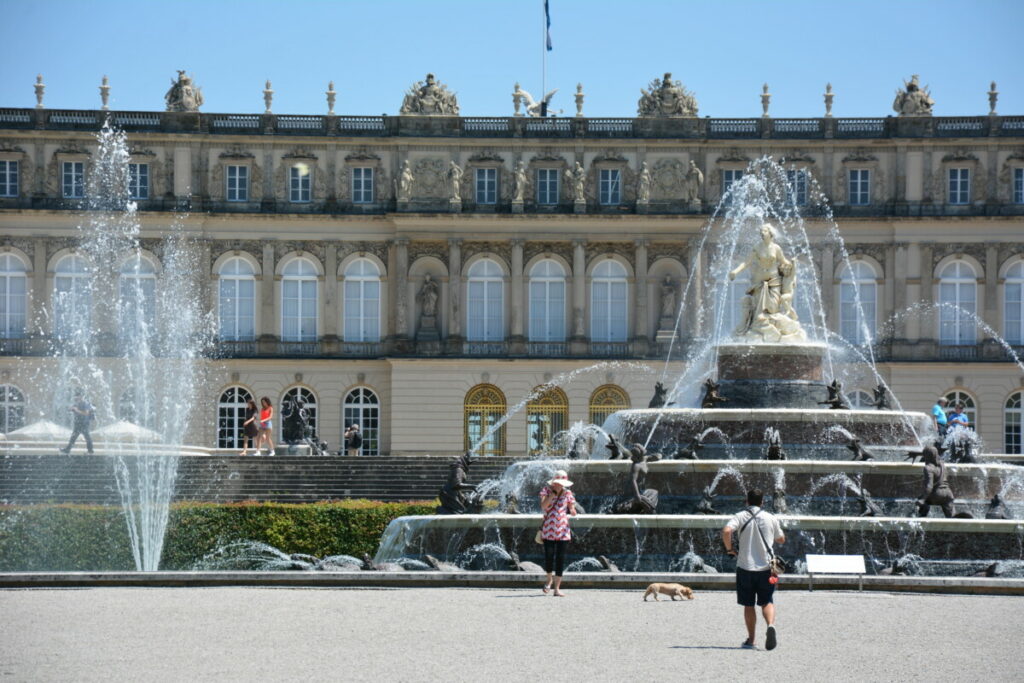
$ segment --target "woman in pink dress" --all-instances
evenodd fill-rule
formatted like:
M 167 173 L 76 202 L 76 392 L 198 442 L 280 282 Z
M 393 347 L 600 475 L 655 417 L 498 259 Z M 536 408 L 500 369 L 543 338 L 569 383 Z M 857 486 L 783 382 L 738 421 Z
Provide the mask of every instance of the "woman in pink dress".
M 575 499 L 570 489 L 573 484 L 564 470 L 559 470 L 540 492 L 541 509 L 544 515 L 541 531 L 545 556 L 544 568 L 548 578 L 542 592 L 547 593 L 553 588 L 555 597 L 561 597 L 565 594 L 560 590 L 565 561 L 565 557 L 571 537 L 568 516 L 576 516 Z

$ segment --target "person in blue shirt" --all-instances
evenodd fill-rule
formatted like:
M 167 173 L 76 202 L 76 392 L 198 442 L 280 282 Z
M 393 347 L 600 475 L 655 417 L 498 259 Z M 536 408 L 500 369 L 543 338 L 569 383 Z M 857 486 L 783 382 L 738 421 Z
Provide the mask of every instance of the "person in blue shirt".
M 932 416 L 937 431 L 940 438 L 944 438 L 946 433 L 948 419 L 945 410 L 948 401 L 944 398 L 940 397 L 932 408 Z
M 968 417 L 964 411 L 966 405 L 962 402 L 958 402 L 955 407 L 955 411 L 948 416 L 949 427 L 959 426 L 967 428 L 969 425 L 969 421 Z

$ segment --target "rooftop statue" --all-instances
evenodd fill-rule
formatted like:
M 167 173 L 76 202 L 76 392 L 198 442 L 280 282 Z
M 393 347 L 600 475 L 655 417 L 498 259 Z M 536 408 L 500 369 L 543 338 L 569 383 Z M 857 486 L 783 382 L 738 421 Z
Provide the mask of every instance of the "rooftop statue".
M 661 81 L 655 79 L 649 84 L 648 89 L 641 88 L 642 95 L 638 102 L 638 117 L 696 117 L 698 112 L 698 103 L 694 95 L 686 90 L 679 80 L 673 81 L 670 73 L 666 73 Z
M 729 273 L 729 279 L 734 280 L 739 273 L 746 269 L 750 269 L 751 287 L 741 301 L 741 322 L 733 333 L 738 339 L 754 343 L 793 343 L 806 341 L 807 337 L 792 306 L 796 276 L 795 262 L 787 259 L 780 246 L 775 243 L 775 229 L 765 222 L 761 227 L 761 243 L 755 246 L 746 260 Z
M 909 82 L 904 82 L 905 90 L 897 90 L 893 105 L 893 109 L 901 116 L 931 116 L 934 102 L 927 87 L 921 88 L 919 82 L 919 75 L 914 74 Z
M 445 115 L 458 116 L 459 110 L 456 95 L 448 90 L 447 86 L 437 81 L 432 73 L 427 73 L 425 81 L 416 82 L 406 94 L 400 110 L 400 115 Z
M 165 95 L 166 111 L 183 112 L 197 112 L 204 101 L 201 88 L 193 84 L 192 76 L 187 76 L 184 70 L 178 70 L 178 81 L 172 81 L 171 87 Z
M 551 100 L 558 90 L 557 88 L 545 93 L 543 97 L 539 102 L 535 100 L 529 91 L 523 90 L 517 82 L 512 96 L 521 100 L 526 106 L 526 112 L 529 117 L 542 117 L 542 112 L 551 113 L 549 107 Z

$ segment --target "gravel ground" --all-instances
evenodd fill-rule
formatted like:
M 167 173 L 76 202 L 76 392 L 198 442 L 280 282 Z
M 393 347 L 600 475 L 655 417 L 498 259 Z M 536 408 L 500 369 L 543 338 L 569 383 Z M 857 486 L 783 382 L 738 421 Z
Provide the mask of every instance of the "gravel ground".
M 382 589 L 120 588 L 0 591 L 0 675 L 7 680 L 148 681 L 219 680 L 488 681 L 561 679 L 599 681 L 691 679 L 701 680 L 1018 681 L 1024 677 L 1020 640 L 1024 627 L 1024 597 L 958 596 L 788 591 L 778 596 L 779 648 L 772 652 L 763 651 L 764 623 L 759 623 L 757 652 L 738 649 L 744 635 L 741 610 L 728 592 L 698 592 L 693 602 L 642 602 L 642 591 L 574 590 L 566 583 L 567 597 L 560 599 L 521 589 Z

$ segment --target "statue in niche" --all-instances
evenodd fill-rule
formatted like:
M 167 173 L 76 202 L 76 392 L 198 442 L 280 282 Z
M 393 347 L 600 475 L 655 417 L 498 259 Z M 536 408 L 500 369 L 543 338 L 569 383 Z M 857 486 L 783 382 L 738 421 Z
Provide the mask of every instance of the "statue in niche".
M 651 194 L 651 183 L 652 181 L 651 174 L 648 168 L 647 162 L 643 162 L 638 176 L 637 185 L 637 202 L 649 202 Z
M 755 343 L 794 343 L 806 341 L 806 335 L 792 306 L 796 275 L 794 263 L 788 259 L 775 241 L 776 237 L 775 229 L 767 222 L 761 226 L 761 242 L 752 249 L 747 259 L 728 274 L 731 281 L 743 270 L 750 269 L 751 286 L 741 301 L 741 321 L 734 333 L 739 339 Z
M 424 81 L 416 82 L 409 90 L 405 96 L 400 111 L 400 115 L 441 115 L 458 116 L 459 108 L 455 94 L 449 91 L 445 85 L 437 81 L 433 73 L 428 73 Z
M 686 185 L 686 199 L 691 203 L 699 202 L 700 194 L 704 181 L 704 176 L 693 160 L 689 161 L 689 169 L 685 177 Z
M 851 408 L 842 390 L 842 383 L 835 379 L 828 385 L 826 385 L 828 396 L 825 401 L 818 402 L 819 405 L 828 405 L 832 409 L 850 410 Z
M 667 391 L 661 382 L 656 382 L 654 395 L 650 401 L 648 408 L 652 409 L 665 407 L 674 405 L 674 402 L 666 402 Z
M 200 87 L 194 85 L 192 78 L 186 74 L 184 70 L 178 70 L 178 77 L 177 81 L 172 80 L 172 85 L 165 95 L 166 111 L 179 112 L 197 112 L 204 101 Z
M 932 446 L 925 446 L 921 454 L 924 465 L 922 485 L 922 493 L 916 501 L 919 518 L 928 516 L 931 506 L 935 505 L 940 506 L 946 518 L 951 518 L 955 516 L 954 495 L 950 488 L 946 479 L 945 465 L 939 457 L 938 451 Z
M 728 402 L 728 398 L 723 397 L 719 394 L 720 384 L 709 377 L 704 384 L 705 392 L 700 406 L 705 409 L 712 409 L 718 407 L 718 404 Z
M 408 202 L 411 197 L 414 180 L 414 175 L 409 160 L 404 160 L 397 183 L 397 200 L 403 202 Z
M 449 200 L 452 202 L 461 202 L 461 184 L 464 173 L 460 166 L 454 160 L 450 162 L 447 174 Z
M 513 196 L 512 201 L 516 203 L 520 203 L 524 201 L 525 192 L 527 180 L 526 173 L 522 162 L 517 160 L 513 173 Z
M 909 83 L 904 80 L 904 90 L 897 89 L 892 108 L 901 116 L 931 116 L 934 102 L 927 87 L 921 88 L 919 81 L 919 75 L 913 74 Z
M 673 318 L 676 316 L 677 298 L 677 285 L 667 273 L 661 285 L 661 317 L 666 318 Z
M 698 103 L 694 95 L 688 91 L 678 80 L 672 81 L 672 73 L 665 73 L 663 80 L 655 79 L 649 84 L 648 89 L 641 88 L 641 97 L 638 102 L 638 117 L 696 117 L 698 110 Z
M 437 283 L 429 273 L 425 275 L 423 284 L 418 295 L 418 299 L 421 306 L 422 316 L 426 318 L 431 318 L 436 315 L 439 292 L 439 288 Z
M 585 190 L 586 174 L 581 164 L 577 161 L 572 169 L 566 169 L 565 174 L 566 183 L 572 191 L 570 196 L 574 202 L 581 202 L 585 201 Z
M 459 514 L 479 512 L 482 508 L 483 501 L 476 493 L 476 487 L 467 483 L 469 467 L 475 460 L 468 451 L 463 455 L 457 458 L 451 463 L 448 478 L 440 490 L 439 495 L 440 504 L 436 509 L 436 514 Z
M 645 448 L 639 444 L 634 444 L 629 450 L 631 463 L 630 472 L 630 481 L 626 499 L 614 505 L 611 509 L 611 514 L 653 514 L 657 509 L 659 498 L 659 492 L 655 489 L 644 489 L 643 486 L 648 470 L 647 462 L 657 460 L 648 456 Z
M 874 395 L 873 405 L 879 410 L 891 410 L 890 393 L 884 384 L 878 384 L 873 391 Z

